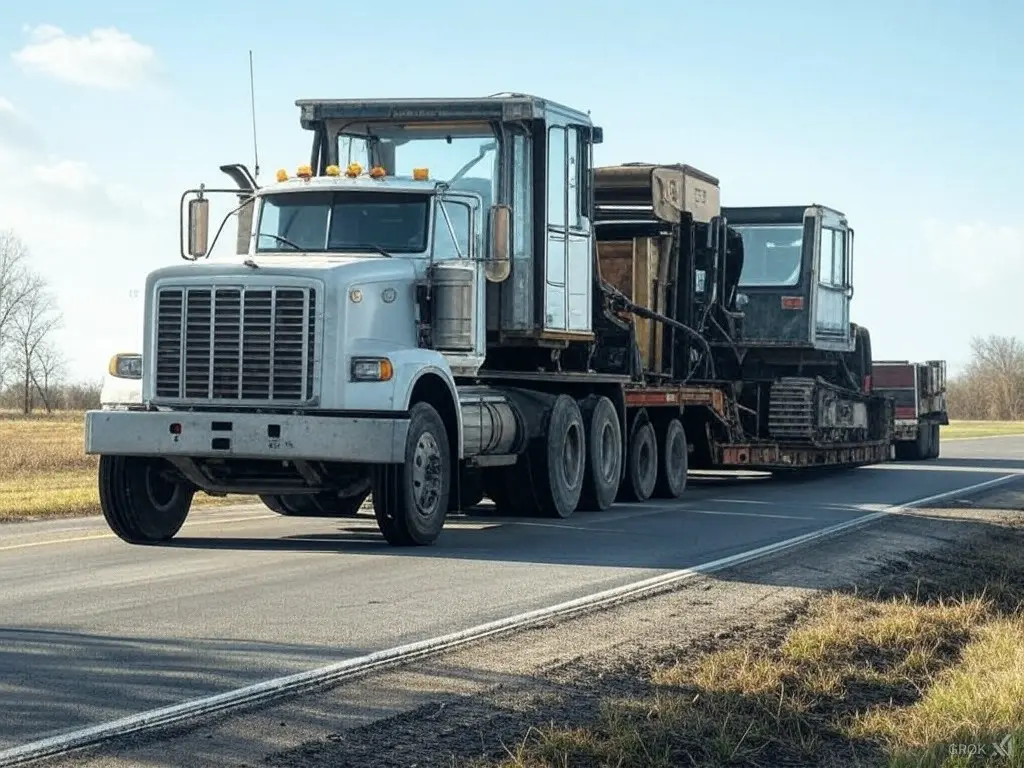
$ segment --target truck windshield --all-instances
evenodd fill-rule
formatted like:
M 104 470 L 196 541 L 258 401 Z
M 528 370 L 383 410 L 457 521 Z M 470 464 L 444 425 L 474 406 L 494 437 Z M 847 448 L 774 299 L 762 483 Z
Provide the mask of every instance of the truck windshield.
M 378 191 L 309 191 L 272 194 L 264 197 L 259 219 L 257 252 L 280 251 L 334 252 L 357 251 L 399 253 L 421 253 L 427 250 L 430 196 L 425 194 Z
M 739 286 L 792 286 L 799 282 L 802 257 L 803 225 L 773 225 L 733 225 L 742 237 L 744 249 L 743 267 L 739 281 Z
M 490 128 L 482 125 L 479 132 L 465 127 L 457 134 L 453 134 L 452 129 L 426 125 L 408 126 L 399 132 L 386 125 L 375 125 L 367 129 L 372 135 L 341 132 L 337 137 L 338 162 L 344 167 L 351 162 L 357 162 L 365 168 L 375 165 L 393 152 L 393 161 L 388 173 L 399 176 L 411 176 L 414 168 L 428 168 L 431 180 L 450 182 L 451 189 L 481 194 L 484 210 L 497 200 L 498 158 L 498 142 Z

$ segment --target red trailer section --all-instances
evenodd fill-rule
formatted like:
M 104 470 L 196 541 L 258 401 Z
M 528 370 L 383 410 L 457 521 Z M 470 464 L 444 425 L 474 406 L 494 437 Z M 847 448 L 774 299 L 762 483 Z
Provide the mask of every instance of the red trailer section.
M 946 362 L 940 359 L 922 362 L 898 361 L 873 361 L 873 389 L 876 394 L 883 394 L 893 400 L 895 423 L 895 451 L 897 460 L 918 460 L 938 457 L 940 448 L 940 425 L 949 424 L 946 402 Z

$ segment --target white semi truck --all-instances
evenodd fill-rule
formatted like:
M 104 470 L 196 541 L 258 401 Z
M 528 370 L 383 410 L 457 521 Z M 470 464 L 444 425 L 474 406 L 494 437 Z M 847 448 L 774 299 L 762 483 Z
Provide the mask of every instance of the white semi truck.
M 689 166 L 626 165 L 594 169 L 591 152 L 603 135 L 585 113 L 534 96 L 504 94 L 474 99 L 303 100 L 296 103 L 313 141 L 310 162 L 260 188 L 242 165 L 223 166 L 236 188 L 189 190 L 181 254 L 189 263 L 155 270 L 145 281 L 141 407 L 86 414 L 86 451 L 99 456 L 100 505 L 111 529 L 128 543 L 155 543 L 174 537 L 186 519 L 194 492 L 256 494 L 280 514 L 353 515 L 370 493 L 379 530 L 391 545 L 430 545 L 441 532 L 448 512 L 490 497 L 504 514 L 572 515 L 576 509 L 605 509 L 617 499 L 675 498 L 684 492 L 691 453 L 702 466 L 868 464 L 889 450 L 886 434 L 867 434 L 863 424 L 828 423 L 832 444 L 773 442 L 758 420 L 761 395 L 739 402 L 742 387 L 717 375 L 737 352 L 742 322 L 736 237 L 721 215 L 718 180 Z M 209 193 L 238 195 L 237 258 L 215 263 L 209 255 Z M 804 216 L 804 264 L 817 264 L 824 208 L 811 207 Z

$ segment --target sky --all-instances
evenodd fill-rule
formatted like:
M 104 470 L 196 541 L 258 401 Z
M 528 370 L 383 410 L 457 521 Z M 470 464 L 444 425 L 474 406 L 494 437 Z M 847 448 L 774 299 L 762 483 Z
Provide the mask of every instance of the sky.
M 222 16 L 196 0 L 157 2 L 37 0 L 0 6 L 0 229 L 13 228 L 30 249 L 35 267 L 47 277 L 64 320 L 60 336 L 71 378 L 98 380 L 111 354 L 140 347 L 142 289 L 147 272 L 179 261 L 179 196 L 199 184 L 232 186 L 217 166 L 230 162 L 254 163 L 248 51 L 253 50 L 260 182 L 271 181 L 276 169 L 308 162 L 311 134 L 300 129 L 296 98 L 472 96 L 507 91 L 527 92 L 587 111 L 605 131 L 595 162 L 688 163 L 719 178 L 723 205 L 824 204 L 844 211 L 855 231 L 853 321 L 870 328 L 875 359 L 947 359 L 952 373 L 968 361 L 972 335 L 1024 334 L 1024 130 L 1024 5 L 1010 0 L 950 0 L 853 3 L 655 0 L 624 3 L 521 0 L 489 10 L 480 2 L 390 0 L 386 5 L 293 0 L 285 5 L 240 4 Z M 224 232 L 227 248 L 233 246 L 233 224 Z

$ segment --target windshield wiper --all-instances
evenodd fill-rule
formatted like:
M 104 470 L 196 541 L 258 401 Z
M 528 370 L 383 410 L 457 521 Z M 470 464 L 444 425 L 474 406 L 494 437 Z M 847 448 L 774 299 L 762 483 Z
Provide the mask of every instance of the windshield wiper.
M 392 254 L 387 251 L 380 246 L 375 244 L 370 244 L 366 246 L 366 247 L 371 249 L 380 254 L 386 257 L 391 258 Z
M 260 237 L 270 237 L 274 239 L 278 242 L 285 244 L 291 247 L 296 250 L 303 250 L 302 247 L 289 240 L 288 239 L 278 235 L 270 233 L 260 233 Z

